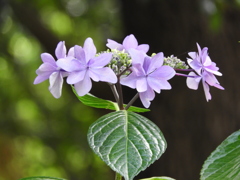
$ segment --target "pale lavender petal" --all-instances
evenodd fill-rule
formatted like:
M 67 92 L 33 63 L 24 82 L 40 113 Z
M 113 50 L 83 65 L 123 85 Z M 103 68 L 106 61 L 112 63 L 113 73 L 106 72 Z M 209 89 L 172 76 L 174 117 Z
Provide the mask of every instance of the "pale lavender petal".
M 112 53 L 103 53 L 98 56 L 93 58 L 89 61 L 89 67 L 103 67 L 108 64 L 111 60 L 112 56 Z
M 49 89 L 51 93 L 55 98 L 59 98 L 61 95 L 63 82 L 63 78 L 60 72 L 54 72 L 54 74 L 53 72 L 49 78 L 49 80 L 50 84 Z
M 48 79 L 51 74 L 49 75 L 42 76 L 42 74 L 40 77 L 40 75 L 35 78 L 34 83 L 34 84 L 38 84 Z
M 219 89 L 224 90 L 224 86 L 223 88 L 220 84 L 214 84 L 213 86 Z
M 193 69 L 200 75 L 201 75 L 202 66 L 198 61 L 194 60 L 195 61 L 188 62 L 189 66 Z
M 56 63 L 56 62 L 52 55 L 48 53 L 42 53 L 41 56 L 42 61 L 45 63 L 49 63 L 53 65 L 57 64 Z
M 74 51 L 74 47 L 71 47 L 68 52 L 67 56 L 75 57 Z
M 167 90 L 171 89 L 171 86 L 169 82 L 165 80 L 160 80 L 155 78 L 149 77 L 148 78 L 148 84 L 150 87 L 151 88 L 158 93 L 160 93 L 160 90 L 163 89 Z
M 111 83 L 115 84 L 117 82 L 117 78 L 115 74 L 112 70 L 113 69 L 107 68 L 109 67 L 105 67 L 103 68 L 99 68 L 97 69 L 93 68 L 89 69 L 89 75 L 94 81 L 99 82 L 97 81 L 102 81 Z
M 149 45 L 147 44 L 143 44 L 139 45 L 136 49 L 144 52 L 147 53 L 149 49 Z
M 81 81 L 75 84 L 74 85 L 76 91 L 79 96 L 83 96 L 87 94 L 91 89 L 92 87 L 92 83 L 90 78 L 87 74 L 84 79 Z
M 209 72 L 219 76 L 223 76 L 221 75 L 223 74 L 215 69 L 219 69 L 216 67 L 205 67 L 204 69 Z
M 136 87 L 136 82 L 138 78 L 139 77 L 134 74 L 132 73 L 126 77 L 121 78 L 120 80 L 120 84 L 121 84 L 125 86 L 127 86 L 133 89 L 137 88 Z
M 172 67 L 165 65 L 161 67 L 155 70 L 155 71 L 148 75 L 148 76 L 158 78 L 156 79 L 168 80 L 175 76 L 176 72 L 175 71 Z
M 137 49 L 129 49 L 128 51 L 132 60 L 132 64 L 134 65 L 135 64 L 139 64 L 143 65 L 144 59 L 146 55 L 144 52 L 136 50 Z
M 55 52 L 55 54 L 57 58 L 58 59 L 66 57 L 66 51 L 65 42 L 64 41 L 60 41 L 57 46 Z
M 213 63 L 212 62 L 210 58 L 207 53 L 206 51 L 206 56 L 204 53 L 203 58 L 203 62 L 201 63 L 205 66 L 209 66 Z M 204 57 L 205 56 L 207 57 Z
M 88 76 L 87 70 L 85 70 L 81 71 L 72 72 L 68 75 L 67 79 L 67 83 L 70 84 L 75 84 L 81 81 L 87 77 L 85 76 L 89 77 Z
M 152 72 L 156 69 L 162 66 L 163 64 L 163 60 L 164 56 L 162 52 L 161 52 L 157 54 L 151 58 L 151 62 L 148 69 L 147 74 L 151 73 Z
M 84 48 L 86 61 L 87 63 L 91 58 L 95 57 L 97 51 L 92 39 L 93 38 L 87 38 L 84 43 L 83 50 Z
M 211 73 L 209 73 L 205 71 L 204 71 L 202 75 L 204 81 L 205 81 L 211 86 L 212 86 L 217 83 L 218 83 L 218 81 L 215 76 Z
M 202 80 L 203 86 L 203 87 L 205 95 L 207 101 L 211 100 L 211 97 L 209 85 L 203 81 Z
M 122 51 L 123 49 L 123 45 L 116 42 L 116 41 L 110 39 L 106 40 L 109 42 L 105 45 L 109 48 L 112 49 L 116 49 Z
M 87 63 L 85 55 L 85 51 L 84 50 L 81 46 L 75 45 L 74 48 L 74 54 L 77 59 L 83 61 Z
M 139 96 L 142 103 L 145 108 L 148 108 L 150 105 L 150 101 L 151 101 L 155 98 L 155 94 L 153 90 L 149 88 L 147 91 L 139 93 Z
M 147 90 L 147 81 L 146 77 L 139 77 L 136 82 L 136 88 L 138 92 L 143 92 Z
M 193 59 L 195 59 L 197 57 L 197 53 L 195 52 L 189 52 L 188 55 Z
M 50 77 L 50 73 L 51 74 L 58 69 L 56 68 L 58 67 L 56 67 L 51 64 L 47 63 L 43 63 L 36 71 L 36 74 L 42 76 L 46 76 L 48 73 Z
M 134 64 L 131 68 L 132 73 L 133 73 L 137 76 L 146 76 L 146 74 L 145 70 L 144 70 L 142 65 L 140 64 Z
M 62 59 L 59 59 L 57 62 L 58 67 L 59 67 L 63 69 L 68 72 L 80 71 L 81 70 L 86 69 L 86 65 L 81 63 L 83 63 L 83 62 L 79 60 L 73 59 L 74 58 L 70 56 Z
M 194 72 L 191 72 L 187 75 L 192 76 L 196 76 L 198 77 L 187 77 L 186 83 L 187 83 L 188 88 L 195 90 L 197 90 L 199 85 L 200 80 L 201 82 L 202 77 L 196 75 Z
M 125 39 L 123 41 L 123 47 L 127 50 L 131 48 L 137 49 L 136 48 L 138 47 L 138 43 L 134 35 L 131 34 L 131 35 L 125 37 Z
M 197 43 L 196 42 L 198 51 L 199 56 L 203 55 L 202 54 L 202 51 L 200 45 Z

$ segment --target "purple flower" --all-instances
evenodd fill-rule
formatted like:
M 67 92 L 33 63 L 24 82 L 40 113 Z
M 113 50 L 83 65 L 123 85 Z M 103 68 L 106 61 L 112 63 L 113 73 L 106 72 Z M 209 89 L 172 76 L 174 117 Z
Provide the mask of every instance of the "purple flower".
M 154 91 L 155 91 L 160 94 L 161 89 L 171 89 L 171 85 L 169 84 L 167 80 L 171 79 L 175 74 L 175 72 L 173 68 L 169 66 L 163 66 L 163 57 L 164 59 L 163 53 L 159 53 L 152 57 L 147 56 L 146 54 L 140 51 L 133 49 L 129 49 L 129 53 L 132 59 L 132 65 L 131 69 L 132 73 L 126 77 L 122 78 L 120 81 L 121 84 L 127 86 L 131 88 L 136 88 L 139 93 L 140 98 L 144 106 L 144 107 L 148 108 L 150 106 L 150 102 L 154 99 L 155 95 Z
M 50 84 L 49 89 L 52 94 L 55 98 L 59 98 L 61 96 L 63 81 L 63 77 L 67 76 L 67 73 L 64 71 L 59 67 L 58 67 L 54 58 L 51 54 L 47 53 L 42 53 L 41 56 L 43 63 L 36 71 L 37 76 L 34 81 L 34 84 L 37 84 L 49 79 Z M 58 60 L 66 57 L 73 57 L 74 53 L 72 47 L 69 51 L 67 56 L 66 54 L 66 50 L 65 43 L 64 41 L 60 41 L 57 46 L 55 50 L 55 54 Z
M 196 71 L 196 73 L 192 72 L 188 73 L 190 77 L 187 78 L 187 85 L 190 89 L 194 89 L 194 90 L 198 89 L 199 82 L 202 80 L 204 90 L 206 99 L 207 101 L 212 99 L 211 98 L 210 90 L 209 86 L 213 86 L 219 89 L 224 90 L 224 89 L 220 84 L 216 78 L 215 75 L 222 76 L 222 74 L 218 71 L 219 69 L 214 62 L 213 63 L 208 55 L 208 48 L 204 47 L 206 48 L 201 49 L 197 42 L 198 52 L 190 52 L 189 55 L 192 59 L 188 59 L 188 63 L 191 68 Z
M 149 45 L 145 44 L 138 45 L 138 42 L 134 35 L 131 34 L 131 35 L 126 36 L 125 39 L 124 39 L 122 44 L 120 44 L 113 40 L 109 39 L 107 41 L 109 42 L 105 45 L 111 49 L 116 49 L 122 51 L 122 50 L 126 50 L 128 53 L 128 50 L 132 48 L 135 49 L 142 51 L 146 53 L 147 53 L 149 49 Z
M 69 74 L 67 78 L 67 83 L 70 84 L 74 84 L 75 89 L 79 96 L 83 96 L 88 93 L 91 89 L 92 85 L 91 79 L 96 82 L 101 81 L 112 83 L 116 83 L 117 82 L 117 78 L 115 74 L 110 68 L 106 67 L 103 67 L 106 65 L 111 61 L 112 55 L 111 53 L 104 53 L 97 56 L 96 55 L 96 48 L 91 38 L 86 38 L 85 42 L 83 47 L 79 46 L 74 46 L 75 59 L 71 58 L 60 59 L 57 61 L 57 65 L 66 71 L 70 73 Z

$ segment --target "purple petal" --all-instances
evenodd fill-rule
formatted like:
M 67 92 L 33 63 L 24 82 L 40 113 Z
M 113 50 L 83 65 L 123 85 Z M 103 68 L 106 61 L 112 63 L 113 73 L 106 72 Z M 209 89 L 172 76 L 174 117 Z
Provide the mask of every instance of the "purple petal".
M 156 69 L 162 66 L 163 62 L 163 60 L 164 56 L 162 52 L 161 52 L 157 54 L 151 58 L 151 62 L 148 69 L 147 74 L 151 73 Z
M 54 74 L 53 72 L 49 78 L 50 85 L 49 88 L 50 91 L 55 98 L 59 98 L 61 95 L 63 82 L 63 78 L 60 72 L 54 72 Z
M 131 34 L 131 35 L 125 37 L 125 39 L 123 41 L 123 47 L 127 50 L 131 48 L 137 49 L 136 48 L 138 47 L 138 43 L 134 35 Z
M 74 52 L 74 47 L 71 47 L 68 52 L 67 56 L 70 56 L 75 57 Z
M 40 76 L 40 75 L 35 78 L 34 83 L 34 84 L 38 84 L 48 79 L 51 74 L 50 75 L 42 76 Z
M 75 84 L 81 81 L 86 78 L 86 74 L 88 78 L 87 71 L 88 70 L 85 70 L 81 71 L 72 72 L 68 75 L 67 79 L 67 83 L 70 84 Z
M 60 41 L 57 46 L 55 52 L 55 54 L 57 58 L 58 59 L 66 57 L 66 51 L 65 42 L 64 41 Z
M 148 75 L 148 76 L 157 78 L 158 79 L 164 80 L 168 80 L 175 76 L 176 72 L 175 71 L 172 67 L 165 65 L 161 67 L 155 70 L 155 71 Z
M 194 78 L 192 77 L 187 77 L 187 81 L 186 81 L 188 88 L 195 90 L 197 90 L 199 85 L 199 81 L 200 82 L 202 78 L 201 77 L 196 75 L 194 72 L 190 72 L 189 75 L 190 76 L 198 76 Z
M 207 101 L 211 100 L 211 97 L 209 85 L 203 81 L 202 80 L 203 86 L 203 87 L 205 95 Z
M 120 80 L 120 84 L 121 84 L 125 86 L 127 86 L 133 89 L 137 88 L 136 87 L 136 82 L 138 78 L 139 77 L 134 74 L 132 73 L 126 77 L 121 78 Z
M 149 45 L 147 44 L 143 44 L 139 45 L 136 49 L 144 52 L 147 53 L 149 49 Z
M 139 77 L 136 82 L 136 88 L 138 92 L 143 92 L 147 90 L 147 81 L 146 77 Z
M 116 41 L 110 39 L 106 40 L 109 42 L 105 45 L 109 48 L 112 49 L 116 49 L 122 51 L 123 49 L 123 45 L 116 42 Z
M 103 67 L 108 64 L 111 60 L 112 56 L 112 53 L 104 53 L 102 54 L 98 55 L 100 56 L 95 57 L 89 61 L 89 67 Z
M 58 67 L 56 67 L 51 64 L 47 63 L 43 63 L 36 71 L 37 75 L 44 76 L 48 75 L 48 73 L 50 77 L 50 73 L 51 74 L 58 69 L 56 68 Z
M 42 61 L 45 63 L 49 63 L 53 65 L 57 64 L 56 63 L 56 62 L 52 55 L 48 53 L 42 53 L 41 56 Z
M 91 58 L 95 57 L 97 51 L 92 39 L 93 38 L 87 38 L 84 43 L 83 50 L 84 48 L 86 61 L 87 63 Z
M 59 59 L 57 62 L 58 67 L 62 68 L 63 69 L 68 72 L 71 72 L 78 71 L 82 70 L 86 68 L 86 65 L 81 63 L 83 62 L 82 61 L 74 59 L 72 59 L 74 58 L 70 56 L 62 59 Z
M 197 53 L 195 52 L 189 52 L 188 55 L 193 59 L 195 59 L 197 57 Z
M 102 81 L 111 83 L 115 84 L 117 82 L 117 78 L 115 74 L 112 70 L 113 69 L 107 68 L 109 67 L 105 67 L 103 68 L 96 68 L 98 69 L 93 68 L 89 69 L 89 75 L 94 81 L 99 82 L 97 81 Z
M 140 51 L 133 49 L 129 49 L 128 51 L 130 55 L 132 60 L 132 64 L 134 65 L 135 64 L 139 64 L 143 65 L 144 59 L 146 55 L 146 54 L 141 51 Z
M 74 53 L 75 57 L 79 60 L 84 61 L 87 63 L 85 55 L 85 51 L 84 50 L 81 46 L 75 45 L 74 48 Z
M 148 84 L 150 88 L 151 88 L 158 93 L 160 93 L 160 90 L 163 89 L 167 90 L 171 89 L 171 86 L 168 81 L 164 80 L 160 80 L 155 78 L 149 77 L 148 78 Z
M 74 85 L 76 91 L 79 96 L 83 96 L 87 94 L 91 89 L 92 87 L 92 83 L 90 78 L 87 74 L 84 79 L 81 81 L 75 84 Z
M 220 84 L 214 84 L 213 86 L 219 89 L 224 90 L 224 86 L 223 88 Z
M 139 93 L 140 99 L 145 108 L 148 108 L 150 105 L 150 101 L 152 101 L 154 99 L 155 95 L 154 91 L 153 90 L 149 88 L 147 91 Z

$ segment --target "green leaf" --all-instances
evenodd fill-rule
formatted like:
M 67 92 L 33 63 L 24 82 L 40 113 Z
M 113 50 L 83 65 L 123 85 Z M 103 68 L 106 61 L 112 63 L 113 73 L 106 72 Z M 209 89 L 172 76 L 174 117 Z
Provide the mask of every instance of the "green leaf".
M 161 177 L 155 177 L 140 179 L 143 180 L 175 180 L 175 179 L 168 177 L 163 176 Z
M 222 142 L 211 154 L 204 163 L 203 167 L 201 171 L 201 180 L 240 180 L 240 130 L 238 130 Z
M 112 110 L 119 110 L 118 104 L 115 102 L 114 102 L 107 100 L 102 99 L 95 96 L 89 93 L 84 96 L 78 96 L 74 87 L 72 86 L 73 91 L 79 100 L 85 105 L 96 108 L 100 108 Z M 142 108 L 131 106 L 128 110 L 128 111 L 139 112 L 147 112 L 151 110 L 143 108 Z M 124 106 L 126 106 L 125 104 Z
M 153 122 L 142 116 L 133 112 L 122 110 L 104 115 L 91 125 L 88 132 L 88 139 L 90 146 L 97 155 L 108 165 L 115 171 L 125 177 L 125 180 L 131 180 L 141 171 L 145 169 L 162 155 L 166 149 L 167 145 L 163 135 L 157 126 Z
M 39 176 L 35 176 L 37 177 L 28 177 L 20 179 L 18 180 L 67 180 L 65 179 L 53 177 Z

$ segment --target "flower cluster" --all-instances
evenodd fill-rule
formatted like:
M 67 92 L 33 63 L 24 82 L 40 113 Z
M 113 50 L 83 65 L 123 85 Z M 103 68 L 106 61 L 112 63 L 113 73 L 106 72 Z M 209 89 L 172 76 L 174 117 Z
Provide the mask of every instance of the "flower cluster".
M 78 95 L 83 96 L 90 92 L 92 85 L 92 80 L 97 82 L 100 81 L 106 82 L 112 86 L 116 84 L 119 86 L 123 85 L 137 90 L 140 99 L 145 107 L 148 108 L 151 102 L 155 97 L 155 92 L 159 93 L 163 90 L 168 90 L 172 88 L 168 81 L 176 75 L 187 77 L 187 86 L 191 89 L 197 89 L 200 81 L 202 80 L 205 93 L 206 99 L 210 101 L 211 97 L 209 90 L 209 86 L 213 86 L 223 90 L 214 75 L 222 75 L 218 70 L 215 63 L 212 62 L 207 52 L 207 48 L 201 49 L 197 43 L 198 52 L 189 52 L 190 57 L 187 61 L 189 65 L 192 69 L 188 69 L 188 66 L 182 61 L 176 57 L 173 56 L 167 57 L 161 52 L 148 56 L 149 45 L 145 44 L 139 45 L 137 40 L 134 35 L 131 34 L 124 39 L 122 44 L 121 44 L 109 39 L 108 38 L 106 46 L 111 49 L 98 53 L 93 41 L 90 37 L 86 39 L 83 46 L 76 45 L 67 52 L 64 41 L 59 42 L 56 48 L 55 53 L 57 59 L 56 62 L 52 55 L 45 53 L 41 54 L 43 64 L 36 70 L 37 76 L 33 84 L 37 84 L 49 79 L 50 83 L 49 90 L 55 98 L 59 98 L 61 94 L 63 82 L 63 78 L 66 77 L 66 83 L 73 85 Z M 176 71 L 190 71 L 189 75 L 176 73 Z

